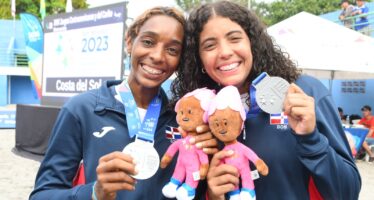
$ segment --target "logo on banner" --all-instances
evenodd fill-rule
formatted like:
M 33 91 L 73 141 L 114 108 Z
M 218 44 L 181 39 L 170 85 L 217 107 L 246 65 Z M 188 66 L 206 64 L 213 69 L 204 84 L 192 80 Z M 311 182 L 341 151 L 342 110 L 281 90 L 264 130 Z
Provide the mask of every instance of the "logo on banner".
M 182 137 L 181 133 L 179 132 L 178 128 L 173 127 L 169 126 L 167 126 L 166 129 L 166 137 L 168 140 L 169 138 L 171 142 L 173 142 L 178 139 L 181 139 Z
M 287 125 L 288 123 L 288 117 L 283 111 L 282 113 L 276 114 L 270 114 L 270 124 L 273 125 Z

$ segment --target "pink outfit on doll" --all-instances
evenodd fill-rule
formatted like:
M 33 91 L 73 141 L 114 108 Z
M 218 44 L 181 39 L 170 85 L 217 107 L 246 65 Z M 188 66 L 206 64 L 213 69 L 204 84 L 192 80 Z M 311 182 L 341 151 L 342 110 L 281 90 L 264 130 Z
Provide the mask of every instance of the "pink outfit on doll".
M 247 161 L 249 160 L 254 163 L 260 158 L 251 150 L 251 149 L 239 142 L 236 142 L 236 143 L 228 145 L 225 146 L 223 150 L 230 150 L 234 151 L 234 152 L 233 156 L 223 159 L 223 163 L 231 165 L 237 168 L 240 174 L 242 181 L 242 186 L 243 188 L 254 189 L 254 184 L 251 176 L 251 172 L 248 164 L 245 164 L 249 162 Z M 235 189 L 239 188 L 237 185 Z
M 192 136 L 186 136 L 188 137 L 178 140 L 171 144 L 165 154 L 172 158 L 179 149 L 179 154 L 176 166 L 172 178 L 176 179 L 182 183 L 185 178 L 184 182 L 193 188 L 196 188 L 198 184 L 198 180 L 193 180 L 193 172 L 199 172 L 201 164 L 208 164 L 208 156 L 200 149 L 196 148 L 196 146 L 192 144 L 191 145 L 189 141 Z
M 165 154 L 169 157 L 173 157 L 178 150 L 179 153 L 173 175 L 169 182 L 163 187 L 162 191 L 165 196 L 169 198 L 174 198 L 186 200 L 187 199 L 193 199 L 195 195 L 195 191 L 200 179 L 200 169 L 203 165 L 208 166 L 208 156 L 200 149 L 196 148 L 195 144 L 190 144 L 189 140 L 193 137 L 185 130 L 183 130 L 183 127 L 189 127 L 188 130 L 192 130 L 202 122 L 198 118 L 200 117 L 205 124 L 207 121 L 207 110 L 209 109 L 210 101 L 215 95 L 215 91 L 204 88 L 200 88 L 186 94 L 182 99 L 192 96 L 199 101 L 200 108 L 205 112 L 202 113 L 198 111 L 199 115 L 184 116 L 183 111 L 179 112 L 181 100 L 176 103 L 175 110 L 177 113 L 177 122 L 180 123 L 180 131 L 184 133 L 185 138 L 175 141 L 169 147 Z M 192 110 L 196 109 L 194 103 L 191 108 L 187 103 L 186 105 L 190 110 L 186 110 L 185 114 L 192 114 Z M 197 117 L 198 121 L 190 123 L 189 118 L 193 118 Z M 180 116 L 181 121 L 178 120 Z
M 223 163 L 231 165 L 237 168 L 240 174 L 242 181 L 242 188 L 253 190 L 255 189 L 248 161 L 249 160 L 255 164 L 259 159 L 256 153 L 242 143 L 236 141 L 235 143 L 226 145 L 223 150 L 231 150 L 235 153 L 230 157 L 224 158 L 222 161 Z M 222 110 L 228 108 L 234 111 L 238 111 L 244 123 L 246 118 L 246 114 L 240 98 L 240 95 L 236 87 L 232 86 L 226 86 L 220 91 L 212 101 L 210 107 L 208 111 L 208 117 L 214 114 L 216 110 Z M 235 189 L 236 190 L 240 189 L 238 184 Z M 243 122 L 241 129 L 243 129 Z

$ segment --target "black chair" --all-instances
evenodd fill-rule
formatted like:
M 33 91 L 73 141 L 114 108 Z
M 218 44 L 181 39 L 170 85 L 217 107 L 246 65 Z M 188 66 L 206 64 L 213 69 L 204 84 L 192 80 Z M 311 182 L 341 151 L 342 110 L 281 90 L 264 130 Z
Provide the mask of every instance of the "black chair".
M 353 124 L 352 120 L 353 121 L 354 120 L 361 119 L 361 116 L 356 114 L 351 114 L 353 115 L 349 115 L 349 120 L 350 124 Z

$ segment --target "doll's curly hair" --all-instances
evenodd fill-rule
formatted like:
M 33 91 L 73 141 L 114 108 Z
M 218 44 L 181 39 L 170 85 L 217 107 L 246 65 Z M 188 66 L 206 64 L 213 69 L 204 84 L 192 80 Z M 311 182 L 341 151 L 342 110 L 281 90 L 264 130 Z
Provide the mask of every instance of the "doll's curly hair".
M 288 55 L 280 49 L 280 47 L 274 44 L 271 38 L 266 31 L 266 27 L 253 12 L 242 6 L 228 1 L 220 1 L 202 5 L 191 12 L 187 21 L 185 36 L 185 50 L 181 60 L 181 67 L 178 69 L 176 78 L 172 84 L 172 105 L 185 94 L 197 88 L 206 87 L 213 89 L 219 90 L 220 86 L 208 76 L 208 74 L 202 72 L 202 62 L 199 55 L 199 36 L 208 20 L 215 16 L 219 16 L 228 18 L 232 21 L 240 25 L 246 33 L 250 40 L 253 59 L 253 65 L 250 73 L 247 79 L 249 85 L 257 76 L 263 72 L 267 72 L 270 76 L 278 76 L 283 78 L 290 82 L 294 82 L 299 77 L 300 73 L 295 64 L 290 60 Z

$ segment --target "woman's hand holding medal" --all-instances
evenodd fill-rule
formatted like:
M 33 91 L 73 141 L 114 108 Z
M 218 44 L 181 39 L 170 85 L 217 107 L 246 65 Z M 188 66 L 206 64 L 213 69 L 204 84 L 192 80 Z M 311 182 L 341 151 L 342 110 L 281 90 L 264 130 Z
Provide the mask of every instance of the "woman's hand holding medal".
M 116 192 L 120 190 L 135 190 L 136 180 L 130 175 L 136 175 L 137 173 L 133 159 L 130 155 L 119 152 L 114 152 L 103 156 L 100 158 L 98 166 L 96 169 L 97 177 L 97 182 L 95 186 L 95 191 L 96 195 L 99 200 L 103 199 L 108 200 L 116 199 L 117 194 Z
M 295 84 L 291 84 L 287 92 L 285 100 L 283 105 L 285 114 L 287 114 L 288 118 L 288 122 L 290 126 L 296 134 L 301 135 L 306 135 L 311 134 L 314 130 L 316 126 L 315 105 L 314 99 L 303 92 L 304 91 Z
M 252 82 L 253 85 L 256 89 L 256 101 L 259 107 L 265 112 L 272 114 L 279 114 L 283 111 L 288 117 L 288 123 L 290 127 L 296 134 L 301 135 L 306 135 L 311 134 L 314 130 L 316 126 L 315 107 L 314 99 L 306 94 L 303 90 L 294 83 L 290 84 L 282 78 L 278 77 L 273 77 L 264 72 L 259 76 Z

